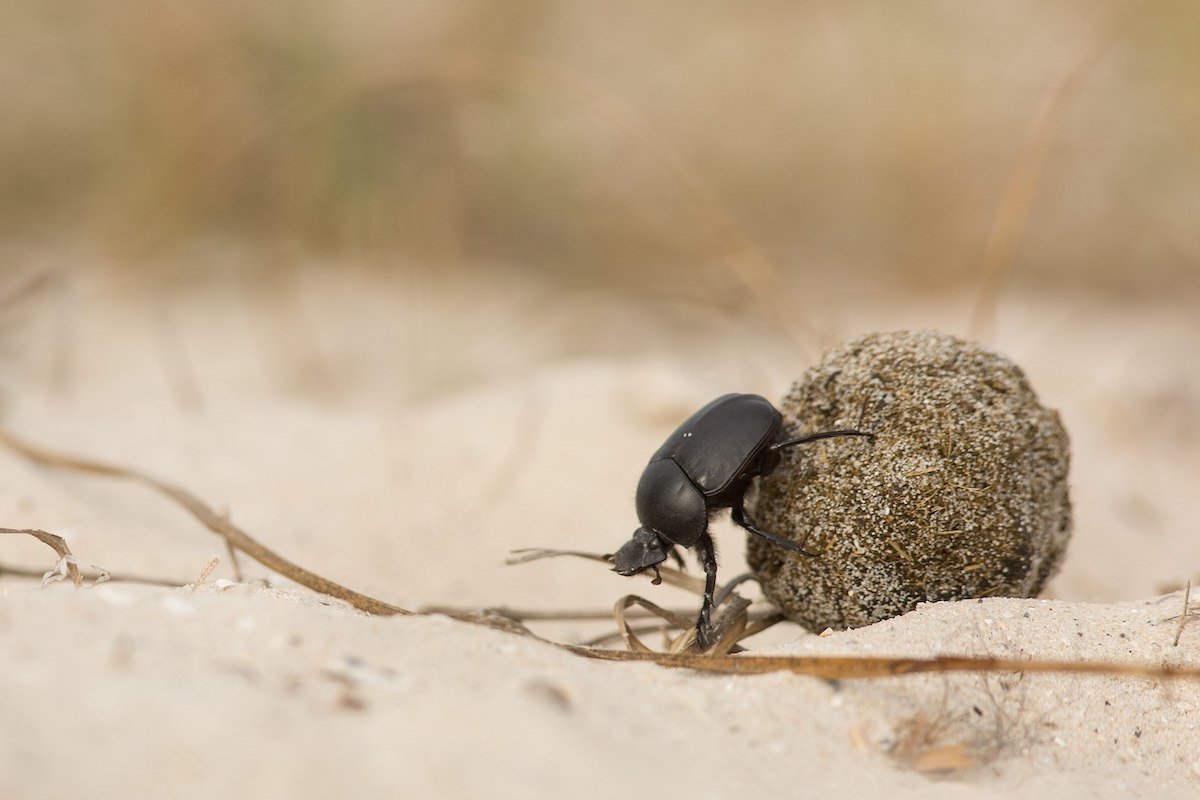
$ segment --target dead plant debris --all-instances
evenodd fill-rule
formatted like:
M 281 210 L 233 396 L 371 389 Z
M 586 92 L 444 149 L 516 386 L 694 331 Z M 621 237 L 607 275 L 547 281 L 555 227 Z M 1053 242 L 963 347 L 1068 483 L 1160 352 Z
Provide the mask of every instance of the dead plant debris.
M 58 556 L 54 569 L 41 575 L 43 586 L 69 577 L 76 587 L 82 586 L 83 576 L 80 568 L 81 564 L 71 551 L 63 537 L 36 529 L 24 529 L 0 528 L 0 534 L 28 535 L 37 539 L 53 549 Z M 91 565 L 84 565 L 97 574 L 92 585 L 111 579 L 110 573 L 102 568 Z M 1 568 L 0 575 L 7 573 L 14 574 L 17 570 Z M 25 572 L 25 574 L 38 574 Z
M 879 678 L 931 673 L 1061 673 L 1135 677 L 1153 679 L 1200 679 L 1200 667 L 1102 662 L 1065 661 L 949 655 L 920 658 L 861 656 L 779 656 L 731 655 L 732 649 L 754 629 L 762 630 L 771 617 L 750 617 L 748 605 L 733 592 L 725 593 L 714 652 L 700 653 L 694 651 L 694 630 L 690 628 L 674 640 L 668 653 L 649 650 L 615 650 L 550 641 L 531 632 L 520 619 L 498 613 L 451 609 L 415 612 L 357 592 L 301 567 L 262 544 L 190 492 L 139 471 L 94 460 L 56 453 L 25 442 L 0 428 L 0 444 L 32 461 L 44 466 L 141 483 L 178 504 L 237 551 L 301 585 L 372 615 L 423 615 L 436 612 L 464 622 L 531 638 L 576 655 L 602 661 L 637 662 L 725 675 L 755 675 L 786 671 L 831 680 Z M 83 584 L 78 564 L 62 537 L 33 529 L 0 529 L 4 532 L 34 536 L 56 550 L 66 574 L 77 586 Z M 671 623 L 676 614 L 641 600 L 621 599 L 625 621 L 635 617 L 630 606 L 638 605 Z M 589 553 L 542 550 L 518 556 L 517 563 L 556 555 L 572 555 L 606 562 L 603 556 Z M 662 580 L 697 589 L 700 580 L 672 568 L 662 568 Z M 634 648 L 634 635 L 626 640 Z

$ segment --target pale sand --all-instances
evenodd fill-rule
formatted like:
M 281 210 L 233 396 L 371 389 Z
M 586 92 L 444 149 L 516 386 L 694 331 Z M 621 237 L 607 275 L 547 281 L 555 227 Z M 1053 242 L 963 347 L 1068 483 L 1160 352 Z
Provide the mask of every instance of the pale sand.
M 1113 677 L 937 675 L 832 684 L 801 676 L 713 677 L 655 667 L 591 662 L 533 641 L 440 618 L 370 618 L 274 579 L 281 589 L 212 584 L 233 577 L 222 544 L 184 513 L 138 486 L 44 470 L 0 453 L 0 524 L 62 533 L 81 560 L 121 573 L 150 573 L 188 583 L 215 556 L 223 563 L 196 592 L 117 583 L 82 590 L 0 578 L 0 797 L 684 797 L 1192 797 L 1200 795 L 1200 685 Z M 55 303 L 42 299 L 11 313 L 1 365 L 8 428 L 44 445 L 139 467 L 195 491 L 263 541 L 320 573 L 398 604 L 603 609 L 631 591 L 675 607 L 694 608 L 695 598 L 574 559 L 503 567 L 508 550 L 529 545 L 612 551 L 634 527 L 631 491 L 646 457 L 680 418 L 720 391 L 755 391 L 777 398 L 813 358 L 782 345 L 763 325 L 699 308 L 677 308 L 655 321 L 646 304 L 604 296 L 546 298 L 520 284 L 432 289 L 312 274 L 270 302 L 231 281 L 173 296 L 135 297 L 93 276 L 76 283 L 65 368 L 55 369 Z M 997 599 L 930 606 L 874 626 L 820 638 L 783 625 L 753 645 L 763 653 L 928 655 L 942 653 L 1200 664 L 1200 619 L 1175 636 L 1184 580 L 1199 578 L 1200 381 L 1194 369 L 1198 326 L 1193 302 L 1130 307 L 1071 297 L 1057 302 L 1007 299 L 995 345 L 1023 366 L 1045 404 L 1059 408 L 1072 438 L 1076 534 L 1046 600 Z M 860 304 L 818 320 L 832 341 L 871 330 L 937 326 L 961 334 L 965 300 Z M 49 570 L 54 556 L 36 541 L 3 537 L 0 562 Z M 742 538 L 724 522 L 717 527 L 724 578 L 744 569 Z M 911 760 L 930 750 L 966 766 L 938 779 L 915 770 Z M 578 640 L 606 626 L 566 624 L 537 630 Z M 247 561 L 249 577 L 269 577 Z

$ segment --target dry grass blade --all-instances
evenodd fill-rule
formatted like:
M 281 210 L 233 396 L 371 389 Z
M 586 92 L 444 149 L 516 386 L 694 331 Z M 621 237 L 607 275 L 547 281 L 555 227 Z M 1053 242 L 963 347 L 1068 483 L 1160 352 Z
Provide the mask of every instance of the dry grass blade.
M 504 561 L 506 565 L 516 565 L 544 559 L 560 557 L 574 557 L 606 563 L 610 563 L 604 555 L 589 552 L 569 550 L 560 550 L 549 548 L 522 548 L 511 551 L 512 555 Z
M 59 563 L 76 587 L 82 586 L 82 576 L 74 556 L 71 552 L 64 538 L 41 530 L 33 529 L 22 529 L 0 528 L 0 533 L 32 536 L 45 544 L 55 551 L 59 558 Z M 47 580 L 53 573 L 46 573 L 43 580 Z
M 708 652 L 714 654 L 728 654 L 735 651 L 741 641 L 745 638 L 748 624 L 748 611 L 751 605 L 750 601 L 733 594 L 727 603 L 728 608 L 720 617 L 716 625 L 716 641 Z
M 687 630 L 691 624 L 690 619 L 663 608 L 652 602 L 635 595 L 628 595 L 618 600 L 614 607 L 614 612 L 622 640 L 628 650 L 633 652 L 650 653 L 655 652 L 640 640 L 629 625 L 625 614 L 626 610 L 636 605 L 663 619 L 672 627 Z
M 623 641 L 624 631 L 620 629 L 610 631 L 606 633 L 581 642 L 581 645 L 587 647 L 599 647 Z M 641 635 L 664 631 L 664 627 L 662 623 L 655 625 L 648 624 L 637 626 L 632 626 L 628 629 L 636 635 Z M 607 615 L 611 617 L 611 612 Z
M 801 299 L 763 247 L 759 245 L 714 188 L 673 143 L 659 133 L 645 117 L 620 98 L 556 66 L 528 59 L 519 59 L 514 63 L 528 80 L 535 81 L 576 100 L 579 107 L 591 112 L 599 122 L 616 130 L 632 145 L 645 153 L 650 162 L 663 169 L 685 193 L 701 228 L 711 236 L 722 257 L 721 264 L 759 307 L 763 316 L 803 355 L 813 357 L 812 344 L 818 331 L 808 320 Z M 495 65 L 485 62 L 473 66 L 495 74 Z
M 219 559 L 213 558 L 207 562 L 196 579 L 192 584 L 193 593 L 199 586 L 203 584 L 215 569 L 219 563 Z
M 638 596 L 630 595 L 618 601 L 614 608 L 619 636 L 629 650 L 636 652 L 654 652 L 637 637 L 637 632 L 646 632 L 646 628 L 633 628 L 629 624 L 631 606 L 637 605 L 661 617 L 683 633 L 670 642 L 668 653 L 696 652 L 695 624 L 693 619 L 679 612 L 668 611 Z M 716 642 L 707 652 L 724 654 L 734 651 L 741 640 L 770 626 L 757 627 L 752 633 L 747 633 L 749 623 L 748 614 L 750 602 L 732 592 L 736 586 L 753 577 L 747 573 L 716 589 L 715 607 L 726 609 L 715 622 Z M 593 553 L 542 548 L 530 548 L 512 551 L 520 556 L 506 560 L 507 564 L 518 564 L 540 559 L 567 556 L 577 557 L 608 564 L 609 557 Z M 660 581 L 697 594 L 704 592 L 704 582 L 677 569 L 660 565 L 655 570 L 656 582 Z M 614 637 L 604 636 L 594 641 L 603 642 Z
M 929 658 L 826 656 L 761 656 L 617 651 L 553 642 L 537 637 L 513 619 L 503 616 L 450 611 L 446 614 L 455 619 L 533 638 L 573 654 L 598 660 L 647 663 L 717 674 L 748 675 L 787 672 L 829 679 L 868 679 L 930 673 L 970 672 L 975 673 L 1041 673 L 1119 675 L 1151 679 L 1200 679 L 1200 667 L 1013 659 L 961 656 L 940 656 Z M 315 591 L 342 600 L 359 609 L 377 615 L 416 613 L 353 591 L 302 568 L 270 550 L 227 521 L 190 493 L 133 470 L 93 461 L 56 454 L 25 444 L 0 428 L 0 443 L 40 464 L 140 482 L 180 504 L 213 531 L 267 567 Z M 83 580 L 63 538 L 35 529 L 0 529 L 4 533 L 31 535 L 53 548 L 77 586 Z M 673 623 L 683 623 L 685 637 L 694 636 L 694 629 L 683 615 L 661 609 L 647 602 L 643 607 Z M 553 555 L 574 555 L 605 562 L 604 558 L 594 554 L 542 550 L 524 560 Z M 665 581 L 669 572 L 686 586 L 699 581 L 677 571 L 663 569 Z M 745 616 L 745 609 L 730 608 L 736 616 Z M 740 632 L 741 639 L 756 625 L 750 625 Z
M 665 666 L 725 675 L 753 675 L 788 672 L 832 680 L 885 678 L 930 673 L 1054 673 L 1063 674 L 1120 675 L 1160 680 L 1169 679 L 1200 679 L 1200 667 L 1158 666 L 1109 662 L 1091 662 L 961 656 L 950 655 L 920 658 L 860 656 L 793 656 L 713 655 L 642 653 L 594 649 L 562 644 L 557 646 L 584 656 L 601 660 L 651 662 Z
M 611 564 L 609 558 L 603 555 L 589 552 L 569 550 L 560 550 L 549 548 L 522 548 L 511 552 L 518 556 L 506 559 L 505 564 L 516 565 L 548 558 L 565 557 L 574 557 Z M 704 590 L 704 581 L 675 568 L 660 565 L 654 569 L 662 582 L 698 594 Z
M 49 452 L 23 442 L 0 428 L 0 443 L 38 463 L 85 473 L 131 480 L 144 484 L 181 506 L 212 531 L 225 539 L 231 545 L 265 566 L 310 589 L 344 601 L 356 608 L 376 615 L 409 614 L 413 612 L 361 594 L 301 567 L 268 548 L 234 525 L 189 492 L 135 470 L 84 459 Z
M 594 609 L 567 609 L 553 610 L 514 608 L 505 606 L 488 607 L 474 610 L 460 607 L 441 605 L 425 605 L 417 608 L 417 613 L 452 615 L 467 613 L 480 613 L 492 616 L 506 617 L 517 622 L 550 621 L 586 621 L 611 620 L 613 616 L 612 610 Z M 650 618 L 659 618 L 656 614 L 644 610 L 630 609 L 625 612 L 626 618 L 644 620 Z M 669 612 L 684 617 L 690 612 L 686 610 L 673 609 Z
M 786 617 L 780 611 L 775 611 L 756 620 L 750 620 L 743 634 L 742 639 L 749 638 L 770 628 L 777 624 L 786 621 Z
M 108 581 L 113 582 L 141 584 L 171 588 L 176 588 L 188 585 L 189 580 L 168 578 L 119 572 L 104 571 Z M 0 562 L 0 577 L 8 575 L 29 578 L 40 578 L 44 575 L 43 571 L 19 567 L 13 567 Z
M 1070 101 L 1077 94 L 1088 74 L 1116 39 L 1125 23 L 1142 0 L 1128 0 L 1101 7 L 1093 20 L 1093 30 L 1086 46 L 1047 93 L 1033 121 L 996 213 L 985 249 L 970 324 L 972 338 L 985 342 L 991 337 L 997 299 L 1006 274 L 1010 271 L 1031 210 L 1045 165 Z
M 1183 609 L 1179 618 L 1179 623 L 1173 641 L 1173 647 L 1178 647 L 1179 643 L 1181 637 L 1188 618 L 1190 599 L 1192 584 L 1191 580 L 1189 579 L 1184 590 L 1184 598 Z

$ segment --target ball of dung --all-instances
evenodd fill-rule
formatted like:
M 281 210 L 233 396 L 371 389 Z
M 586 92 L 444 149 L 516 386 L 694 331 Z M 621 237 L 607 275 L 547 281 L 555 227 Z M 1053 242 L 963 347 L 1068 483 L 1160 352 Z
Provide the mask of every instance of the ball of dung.
M 1069 440 L 1057 413 L 1041 405 L 1021 369 L 1005 357 L 953 336 L 925 331 L 872 334 L 833 349 L 794 385 L 780 406 L 789 435 L 848 428 L 872 431 L 875 436 L 831 438 L 788 448 L 779 467 L 763 480 L 748 507 L 757 525 L 818 555 L 810 557 L 783 549 L 751 534 L 748 538 L 748 561 L 765 593 L 788 617 L 811 630 L 862 626 L 907 612 L 923 602 L 999 596 L 1034 597 L 1060 565 L 1072 527 L 1068 487 Z

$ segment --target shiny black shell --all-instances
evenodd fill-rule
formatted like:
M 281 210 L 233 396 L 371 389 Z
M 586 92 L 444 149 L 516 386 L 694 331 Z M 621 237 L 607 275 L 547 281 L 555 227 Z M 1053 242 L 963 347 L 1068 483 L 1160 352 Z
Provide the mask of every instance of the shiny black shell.
M 756 475 L 765 451 L 778 438 L 782 420 L 780 412 L 765 398 L 751 394 L 727 394 L 714 400 L 696 412 L 678 427 L 651 458 L 650 462 L 668 458 L 674 461 L 705 496 L 710 498 L 722 495 L 743 477 Z
M 728 394 L 713 400 L 682 423 L 653 455 L 639 482 L 636 498 L 637 511 L 641 525 L 684 547 L 693 544 L 707 531 L 707 513 L 739 503 L 750 479 L 773 468 L 779 458 L 769 447 L 778 439 L 782 421 L 780 413 L 763 397 L 750 394 Z

